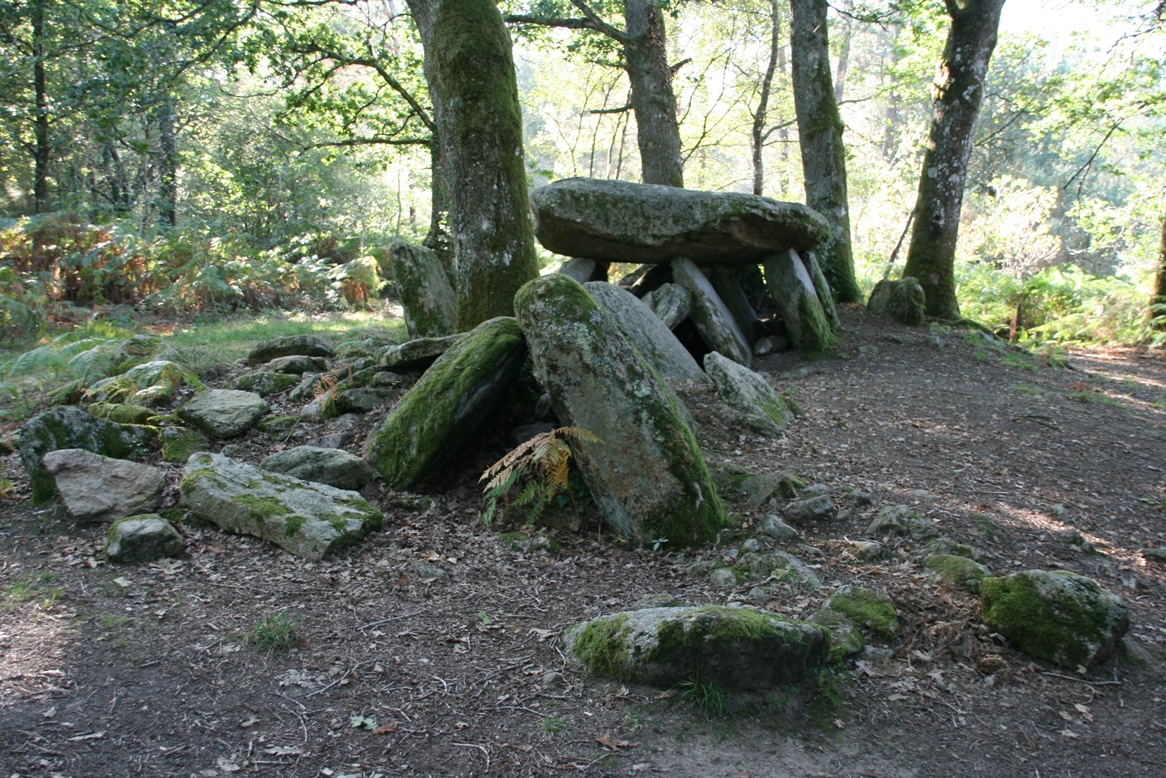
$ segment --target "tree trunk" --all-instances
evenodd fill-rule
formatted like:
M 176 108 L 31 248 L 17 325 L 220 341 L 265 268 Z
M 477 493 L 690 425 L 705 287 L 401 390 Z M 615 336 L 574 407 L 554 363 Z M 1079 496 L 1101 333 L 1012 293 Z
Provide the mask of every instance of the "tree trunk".
M 861 294 L 855 278 L 852 254 L 844 150 L 842 139 L 843 127 L 835 99 L 831 74 L 826 20 L 828 5 L 826 0 L 791 0 L 791 52 L 792 76 L 807 204 L 822 214 L 831 224 L 831 237 L 815 251 L 836 300 L 840 302 L 860 302 Z
M 159 187 L 158 202 L 160 220 L 169 227 L 177 227 L 178 172 L 179 159 L 175 123 L 175 108 L 173 95 L 165 94 L 159 107 L 158 118 L 160 137 Z
M 48 211 L 48 174 L 52 151 L 51 146 L 47 84 L 45 65 L 45 0 L 36 0 L 32 3 L 31 13 L 34 96 L 34 185 L 33 190 L 34 214 L 42 214 Z
M 1166 217 L 1164 217 L 1156 270 L 1154 278 L 1149 314 L 1150 326 L 1156 331 L 1166 331 Z M 1155 306 L 1163 306 L 1156 309 Z
M 448 193 L 457 267 L 458 331 L 465 331 L 494 316 L 513 316 L 513 297 L 518 288 L 538 275 L 522 145 L 522 126 L 510 37 L 493 0 L 407 0 L 422 37 L 425 54 L 424 68 L 433 106 Z
M 983 86 L 996 41 L 1003 0 L 946 0 L 952 22 L 934 87 L 933 100 L 934 112 L 917 195 L 915 223 L 903 275 L 918 278 L 925 292 L 925 310 L 928 315 L 946 319 L 957 319 L 960 314 L 955 291 L 954 261 L 963 193 L 976 119 L 983 99 Z
M 846 79 L 848 74 L 851 45 L 853 34 L 853 25 L 851 19 L 843 16 L 841 23 L 842 29 L 842 35 L 834 78 L 834 93 L 836 102 L 841 103 L 844 95 Z M 849 11 L 852 5 L 848 0 L 842 4 L 842 10 Z
M 762 79 L 757 108 L 753 112 L 752 132 L 753 194 L 760 196 L 764 194 L 764 182 L 765 174 L 763 153 L 766 136 L 765 127 L 767 122 L 768 106 L 772 85 L 781 55 L 780 37 L 781 29 L 780 0 L 770 0 L 770 22 L 771 20 L 769 58 L 766 71 Z
M 624 45 L 625 64 L 631 85 L 631 101 L 637 124 L 637 136 L 644 183 L 683 187 L 683 164 L 671 69 L 668 64 L 664 23 L 657 0 L 625 0 L 626 41 Z

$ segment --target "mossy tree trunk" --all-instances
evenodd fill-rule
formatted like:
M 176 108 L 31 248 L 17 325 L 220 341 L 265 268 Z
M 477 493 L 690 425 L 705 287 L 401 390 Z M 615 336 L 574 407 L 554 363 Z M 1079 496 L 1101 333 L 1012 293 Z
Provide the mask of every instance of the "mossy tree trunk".
M 1150 323 L 1152 328 L 1159 331 L 1166 331 L 1166 216 L 1164 216 L 1157 265 L 1154 278 L 1149 315 Z
M 511 42 L 499 11 L 491 0 L 407 0 L 420 32 L 425 53 L 425 74 L 433 104 L 441 161 L 447 187 L 457 267 L 458 331 L 465 331 L 490 318 L 513 314 L 513 295 L 522 285 L 538 275 L 522 145 L 522 128 Z
M 623 42 L 626 69 L 631 83 L 631 101 L 637 124 L 637 140 L 641 158 L 643 183 L 683 187 L 683 164 L 671 69 L 667 61 L 665 27 L 658 0 L 625 0 L 626 38 Z
M 934 85 L 932 121 L 927 149 L 924 156 L 916 204 L 915 223 L 903 275 L 917 278 L 926 294 L 925 309 L 928 315 L 945 319 L 956 319 L 960 316 L 954 281 L 954 261 L 962 200 L 975 125 L 983 97 L 983 88 L 991 56 L 995 47 L 1003 0 L 945 0 L 952 22 Z
M 828 0 L 790 0 L 791 16 L 791 53 L 792 77 L 807 204 L 825 216 L 831 227 L 831 237 L 816 249 L 816 254 L 836 300 L 843 302 L 860 302 L 861 293 L 855 278 L 852 254 L 844 149 L 842 138 L 843 127 L 836 101 L 830 66 L 827 27 Z
M 781 45 L 781 0 L 769 0 L 770 22 L 769 56 L 766 69 L 759 87 L 758 103 L 753 112 L 751 134 L 751 146 L 753 173 L 752 193 L 761 197 L 764 193 L 765 172 L 764 161 L 764 146 L 768 137 L 774 130 L 766 130 L 769 104 L 773 83 L 780 62 L 783 58 L 784 49 Z

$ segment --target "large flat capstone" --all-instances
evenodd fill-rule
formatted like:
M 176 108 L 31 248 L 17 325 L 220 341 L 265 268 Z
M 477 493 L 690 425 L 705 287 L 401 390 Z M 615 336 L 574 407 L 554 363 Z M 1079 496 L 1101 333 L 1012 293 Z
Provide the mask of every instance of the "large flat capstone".
M 728 264 L 756 264 L 769 254 L 785 249 L 808 251 L 829 237 L 829 225 L 820 214 L 806 206 L 743 193 L 714 193 L 610 180 L 569 178 L 533 190 L 531 194 L 537 238 L 546 249 L 563 255 L 618 262 L 660 263 L 681 255 L 699 263 Z
M 184 470 L 181 485 L 181 504 L 195 515 L 232 532 L 252 535 L 275 543 L 290 553 L 311 560 L 318 560 L 382 527 L 384 515 L 357 493 L 266 471 L 218 454 L 200 452 L 191 456 Z

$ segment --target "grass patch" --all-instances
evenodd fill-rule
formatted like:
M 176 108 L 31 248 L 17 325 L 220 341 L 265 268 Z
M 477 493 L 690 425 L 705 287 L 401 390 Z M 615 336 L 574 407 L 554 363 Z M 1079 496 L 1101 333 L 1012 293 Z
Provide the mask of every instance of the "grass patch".
M 726 691 L 712 683 L 693 682 L 685 685 L 681 696 L 709 719 L 726 718 L 730 712 L 729 697 Z
M 43 572 L 38 574 L 26 574 L 15 579 L 8 585 L 0 588 L 0 603 L 6 608 L 15 608 L 21 605 L 39 599 L 39 605 L 46 610 L 51 609 L 60 598 L 64 592 L 62 587 L 49 584 L 58 578 L 60 574 L 49 572 Z
M 1002 364 L 1006 366 L 1034 372 L 1038 371 L 1040 366 L 1027 355 L 1014 352 L 1006 353 L 1002 358 Z
M 297 627 L 295 620 L 284 611 L 279 612 L 265 616 L 254 626 L 248 635 L 249 641 L 258 648 L 265 649 L 272 652 L 280 651 L 287 652 L 298 642 Z
M 1072 391 L 1068 396 L 1070 399 L 1089 404 L 1094 404 L 1112 407 L 1117 407 L 1121 404 L 1116 400 L 1103 392 L 1087 390 Z
M 561 717 L 554 716 L 552 717 L 545 717 L 540 720 L 539 727 L 539 731 L 545 735 L 555 735 L 564 732 L 567 728 L 567 721 Z
M 1034 386 L 1020 383 L 1012 385 L 1013 390 L 1029 396 L 1036 396 L 1040 394 L 1040 389 Z

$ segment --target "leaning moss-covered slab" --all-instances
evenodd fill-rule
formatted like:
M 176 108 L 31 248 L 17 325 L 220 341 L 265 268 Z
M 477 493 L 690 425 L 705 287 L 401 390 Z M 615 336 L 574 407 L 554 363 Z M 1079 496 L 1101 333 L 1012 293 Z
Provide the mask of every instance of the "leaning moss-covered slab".
M 571 652 L 595 675 L 664 687 L 697 681 L 733 690 L 763 689 L 796 680 L 827 662 L 830 641 L 828 632 L 817 625 L 783 619 L 748 607 L 707 606 L 703 607 L 663 607 L 624 612 L 588 621 L 566 632 Z
M 485 322 L 463 336 L 432 365 L 369 436 L 364 457 L 382 475 L 389 489 L 406 491 L 431 474 L 472 439 L 510 389 L 525 356 L 522 333 L 514 318 L 500 317 Z
M 727 519 L 696 441 L 673 394 L 581 284 L 563 275 L 551 275 L 527 283 L 515 297 L 516 314 L 528 341 L 535 368 L 561 423 L 589 430 L 600 442 L 572 441 L 571 446 L 585 480 L 605 521 L 617 534 L 639 544 L 667 539 L 669 549 L 711 541 Z
M 1001 577 L 986 577 L 979 583 L 985 624 L 1011 641 L 1016 648 L 1033 657 L 1049 661 L 1070 669 L 1092 667 L 1111 656 L 1129 627 L 1128 609 L 1120 599 L 1089 578 L 1065 571 L 1028 570 Z
M 827 352 L 837 347 L 837 340 L 808 270 L 797 252 L 789 250 L 773 254 L 764 260 L 765 280 L 767 288 L 786 326 L 787 332 L 794 347 L 803 352 Z
M 764 434 L 777 435 L 785 428 L 793 414 L 788 404 L 763 376 L 714 351 L 704 357 L 705 370 L 712 379 L 718 394 L 727 404 L 741 412 L 748 427 Z
M 195 515 L 231 532 L 252 535 L 275 543 L 290 553 L 311 560 L 318 560 L 382 527 L 384 518 L 381 512 L 354 492 L 269 472 L 218 454 L 200 452 L 192 455 L 184 470 L 180 488 L 182 505 Z
M 403 242 L 395 242 L 390 249 L 391 263 L 397 289 L 401 299 L 408 331 L 412 338 L 442 337 L 452 335 L 455 330 L 457 303 L 453 288 L 437 253 L 428 248 Z
M 665 186 L 572 177 L 531 191 L 536 236 L 545 248 L 563 255 L 618 262 L 653 263 L 666 262 L 679 255 L 701 263 L 754 264 L 772 252 L 788 248 L 802 251 L 811 249 L 829 237 L 829 225 L 821 215 L 802 204 L 788 203 L 748 194 L 700 192 Z

